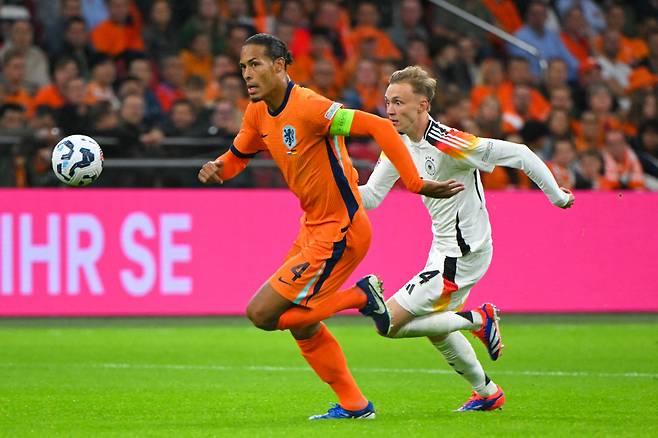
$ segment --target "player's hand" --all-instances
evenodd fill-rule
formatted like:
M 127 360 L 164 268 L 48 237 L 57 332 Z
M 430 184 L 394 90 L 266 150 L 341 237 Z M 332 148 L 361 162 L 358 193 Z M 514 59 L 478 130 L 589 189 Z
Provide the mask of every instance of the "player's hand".
M 221 177 L 223 170 L 223 163 L 221 160 L 217 159 L 218 160 L 206 162 L 201 169 L 198 174 L 198 178 L 201 183 L 208 184 L 217 183 L 222 184 L 223 180 Z
M 419 193 L 422 195 L 433 198 L 449 198 L 464 190 L 464 184 L 453 179 L 443 181 L 423 180 L 423 187 Z
M 569 199 L 567 203 L 562 206 L 560 206 L 560 208 L 567 209 L 572 207 L 575 201 L 575 197 L 571 191 L 563 187 L 560 187 L 561 190 L 569 195 Z

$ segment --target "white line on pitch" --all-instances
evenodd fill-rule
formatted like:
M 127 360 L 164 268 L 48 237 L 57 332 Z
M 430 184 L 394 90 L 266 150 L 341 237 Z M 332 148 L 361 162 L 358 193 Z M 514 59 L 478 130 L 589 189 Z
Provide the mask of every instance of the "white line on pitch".
M 237 371 L 288 372 L 311 371 L 308 367 L 274 366 L 236 366 L 214 365 L 172 364 L 141 364 L 119 363 L 54 363 L 50 364 L 44 363 L 0 363 L 0 368 L 44 368 L 67 367 L 90 368 L 121 369 L 152 369 L 175 370 L 230 371 Z M 658 378 L 658 373 L 632 372 L 600 372 L 578 371 L 513 371 L 497 370 L 491 375 L 527 376 L 550 377 L 592 377 L 615 378 L 643 378 L 654 379 Z M 378 368 L 356 367 L 351 369 L 356 372 L 396 373 L 439 374 L 454 374 L 454 371 L 441 369 L 407 368 Z

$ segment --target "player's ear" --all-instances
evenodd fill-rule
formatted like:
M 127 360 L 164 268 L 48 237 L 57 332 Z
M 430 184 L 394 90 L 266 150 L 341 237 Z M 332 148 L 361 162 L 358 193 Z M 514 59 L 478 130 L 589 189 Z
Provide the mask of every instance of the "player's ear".
M 286 67 L 285 60 L 286 59 L 279 57 L 281 58 L 278 58 L 274 61 L 275 69 L 276 72 L 279 73 L 285 70 L 285 65 Z

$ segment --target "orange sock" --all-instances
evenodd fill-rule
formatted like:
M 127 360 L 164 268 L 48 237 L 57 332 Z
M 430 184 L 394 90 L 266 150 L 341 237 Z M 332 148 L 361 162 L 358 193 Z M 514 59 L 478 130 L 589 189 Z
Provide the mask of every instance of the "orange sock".
M 355 286 L 346 290 L 334 293 L 323 302 L 322 305 L 312 309 L 299 307 L 292 308 L 283 313 L 280 317 L 277 326 L 278 330 L 284 330 L 292 328 L 297 328 L 306 327 L 324 320 L 330 317 L 340 311 L 353 308 L 360 309 L 364 307 L 367 302 L 367 298 L 362 289 Z
M 320 329 L 312 338 L 296 341 L 303 356 L 316 373 L 325 383 L 329 384 L 338 397 L 340 405 L 346 410 L 359 410 L 365 408 L 368 403 L 355 381 L 348 368 L 345 357 L 339 344 L 323 323 Z

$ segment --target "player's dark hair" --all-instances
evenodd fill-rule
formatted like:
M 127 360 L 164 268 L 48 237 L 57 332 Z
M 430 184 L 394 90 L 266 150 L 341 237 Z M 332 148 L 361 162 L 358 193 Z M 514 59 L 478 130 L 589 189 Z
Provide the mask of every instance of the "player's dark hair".
M 273 61 L 279 58 L 283 58 L 286 66 L 293 63 L 292 53 L 287 48 L 286 44 L 278 38 L 272 35 L 263 33 L 259 33 L 250 37 L 245 41 L 244 45 L 252 44 L 264 46 L 266 49 L 266 53 Z

